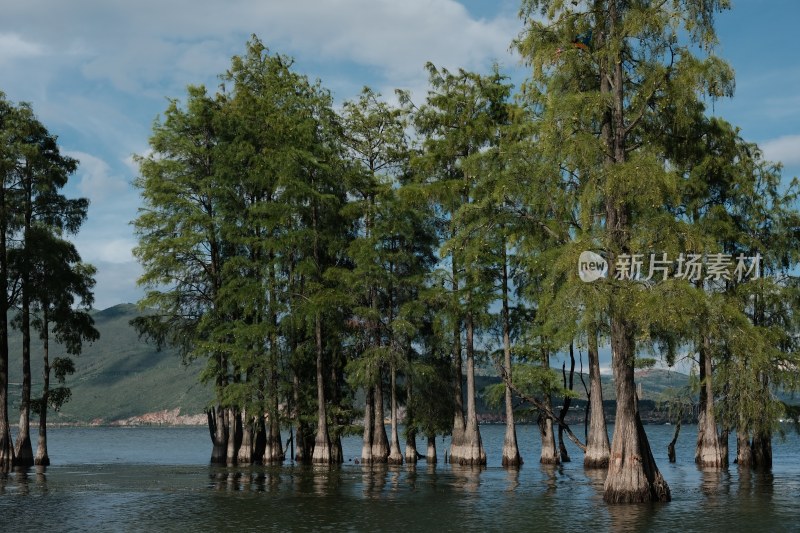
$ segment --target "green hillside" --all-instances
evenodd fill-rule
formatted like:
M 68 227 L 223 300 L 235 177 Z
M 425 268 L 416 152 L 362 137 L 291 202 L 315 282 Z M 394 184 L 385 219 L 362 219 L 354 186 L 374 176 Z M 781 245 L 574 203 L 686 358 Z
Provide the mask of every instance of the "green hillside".
M 185 367 L 175 350 L 158 351 L 154 346 L 141 340 L 128 322 L 139 314 L 133 304 L 121 304 L 102 311 L 93 312 L 96 327 L 101 335 L 98 341 L 85 347 L 82 355 L 74 358 L 76 373 L 66 379 L 72 390 L 72 397 L 59 413 L 51 413 L 49 420 L 55 423 L 96 422 L 105 423 L 147 413 L 178 408 L 182 414 L 200 414 L 212 397 L 211 387 L 197 383 L 203 364 L 201 360 Z M 21 377 L 21 335 L 13 330 L 10 334 L 11 402 L 10 421 L 15 422 Z M 37 337 L 32 348 L 33 395 L 39 395 L 41 388 L 41 347 Z M 50 357 L 64 356 L 64 350 L 51 342 Z
M 204 363 L 200 360 L 185 367 L 176 351 L 170 349 L 159 351 L 152 345 L 141 340 L 128 322 L 139 314 L 137 308 L 131 304 L 121 304 L 102 311 L 93 312 L 96 326 L 101 335 L 99 341 L 85 347 L 83 354 L 75 359 L 76 373 L 68 378 L 68 385 L 73 389 L 72 397 L 59 413 L 51 413 L 50 420 L 54 423 L 108 423 L 150 413 L 179 408 L 181 415 L 200 415 L 213 396 L 210 386 L 199 384 L 197 379 Z M 665 370 L 652 369 L 637 372 L 637 382 L 642 384 L 641 400 L 658 400 L 666 389 L 684 387 L 688 382 L 688 376 Z M 13 330 L 10 336 L 11 395 L 12 407 L 10 414 L 12 423 L 16 421 L 21 377 L 21 335 Z M 33 381 L 34 397 L 40 393 L 41 381 L 41 347 L 37 338 L 33 347 Z M 488 419 L 501 413 L 486 406 L 482 397 L 478 397 L 478 411 Z M 613 382 L 609 376 L 603 376 L 605 400 L 614 400 Z M 499 382 L 498 376 L 478 376 L 477 383 L 479 392 L 488 384 Z M 51 343 L 51 358 L 63 355 L 63 349 Z M 575 388 L 581 398 L 585 397 L 580 379 L 576 375 Z

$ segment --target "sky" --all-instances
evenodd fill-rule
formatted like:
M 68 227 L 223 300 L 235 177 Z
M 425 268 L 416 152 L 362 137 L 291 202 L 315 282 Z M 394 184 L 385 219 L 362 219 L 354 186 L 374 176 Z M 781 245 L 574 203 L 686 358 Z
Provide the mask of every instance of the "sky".
M 65 193 L 91 199 L 88 219 L 74 240 L 84 260 L 98 267 L 94 306 L 100 310 L 124 302 L 137 302 L 142 292 L 135 286 L 140 270 L 131 253 L 136 242 L 131 224 L 141 203 L 132 182 L 138 172 L 131 156 L 146 153 L 154 119 L 167 107 L 167 98 L 184 98 L 186 86 L 203 84 L 214 90 L 233 55 L 244 53 L 246 40 L 254 33 L 273 51 L 295 57 L 296 70 L 314 79 L 319 78 L 338 103 L 354 98 L 365 84 L 392 98 L 395 88 L 410 90 L 415 100 L 424 100 L 426 81 L 425 63 L 486 72 L 495 61 L 515 79 L 522 79 L 526 73 L 509 44 L 522 28 L 518 0 L 373 0 L 140 0 L 134 3 L 111 0 L 0 0 L 0 88 L 12 102 L 27 101 L 51 133 L 57 134 L 62 151 L 81 162 Z M 785 180 L 800 174 L 800 64 L 794 40 L 800 15 L 800 3 L 795 0 L 733 0 L 733 9 L 717 17 L 720 44 L 715 51 L 736 70 L 736 94 L 732 99 L 713 102 L 712 112 L 739 126 L 745 139 L 760 144 L 767 159 L 783 162 Z

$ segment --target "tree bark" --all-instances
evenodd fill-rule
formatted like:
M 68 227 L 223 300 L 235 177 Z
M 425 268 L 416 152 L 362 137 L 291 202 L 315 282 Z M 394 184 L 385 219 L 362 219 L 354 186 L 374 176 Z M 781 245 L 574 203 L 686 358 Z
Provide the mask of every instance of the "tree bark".
M 753 451 L 750 443 L 748 431 L 737 428 L 737 457 L 735 462 L 737 463 L 739 467 L 745 467 L 749 468 L 754 466 L 753 455 Z
M 597 338 L 597 330 L 592 326 L 588 332 L 588 355 L 590 384 L 589 393 L 589 416 L 586 449 L 584 457 L 584 468 L 607 468 L 609 463 L 610 447 L 604 411 Z
M 467 410 L 465 423 L 463 455 L 457 459 L 460 465 L 486 465 L 487 459 L 482 443 L 477 417 L 475 387 L 474 360 L 474 326 L 472 313 L 468 312 L 466 318 L 466 335 L 467 389 Z
M 701 347 L 698 351 L 700 372 L 700 393 L 699 397 L 700 409 L 698 420 L 698 432 L 695 455 L 695 461 L 700 467 L 709 468 L 721 468 L 725 466 L 722 456 L 714 413 L 714 399 L 712 377 L 712 365 L 710 349 L 710 339 L 704 334 Z

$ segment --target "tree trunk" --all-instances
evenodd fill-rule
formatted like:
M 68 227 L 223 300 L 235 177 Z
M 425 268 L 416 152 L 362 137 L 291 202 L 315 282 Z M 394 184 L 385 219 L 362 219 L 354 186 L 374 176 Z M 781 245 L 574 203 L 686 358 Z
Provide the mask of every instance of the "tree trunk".
M 477 418 L 474 364 L 474 325 L 471 312 L 468 312 L 466 320 L 466 350 L 467 372 L 467 411 L 465 425 L 463 454 L 458 460 L 459 464 L 466 465 L 486 465 L 487 459 L 483 446 Z
M 677 441 L 681 428 L 681 420 L 678 420 L 674 431 L 673 437 L 668 446 L 668 458 L 670 463 L 676 463 L 676 456 L 675 445 Z
M 608 503 L 630 503 L 660 501 L 669 501 L 671 497 L 669 488 L 655 463 L 638 411 L 634 377 L 634 343 L 631 326 L 616 314 L 612 314 L 611 326 L 612 330 L 612 358 L 617 404 L 615 425 L 608 474 L 604 487 L 604 500 Z
M 597 330 L 592 326 L 588 332 L 588 354 L 590 386 L 589 391 L 589 416 L 586 449 L 584 457 L 584 468 L 607 468 L 609 463 L 610 447 L 604 411 L 597 339 Z
M 300 414 L 300 380 L 296 370 L 293 370 L 293 376 L 292 389 L 294 408 L 294 418 L 297 424 L 295 435 L 296 450 L 294 459 L 299 463 L 306 463 L 310 462 L 312 455 L 312 451 L 313 435 L 309 424 L 301 419 Z M 293 340 L 292 352 L 296 353 L 297 347 Z
M 321 318 L 318 312 L 315 319 L 316 357 L 316 384 L 317 388 L 318 420 L 313 452 L 312 461 L 315 464 L 332 464 L 333 458 L 331 452 L 331 446 L 327 422 L 327 418 L 326 399 L 324 386 L 323 351 Z
M 748 431 L 737 428 L 737 457 L 735 462 L 737 463 L 739 467 L 745 467 L 749 468 L 754 465 L 753 458 L 753 451 L 750 444 Z
M 753 466 L 762 469 L 771 469 L 773 461 L 772 456 L 772 442 L 771 435 L 767 432 L 759 432 L 753 437 L 752 444 Z
M 207 411 L 208 425 L 212 442 L 211 464 L 225 464 L 226 460 L 226 453 L 228 437 L 227 426 L 225 423 L 225 412 L 221 406 L 218 405 Z
M 405 422 L 406 426 L 406 437 L 405 460 L 407 464 L 412 465 L 416 464 L 419 456 L 416 445 L 416 438 L 417 430 L 415 425 L 412 410 L 412 380 L 407 376 L 406 383 L 406 404 L 407 406 Z
M 720 432 L 720 448 L 722 456 L 723 463 L 723 467 L 727 468 L 729 465 L 729 436 L 730 430 L 726 427 Z
M 540 431 L 541 441 L 541 445 L 540 464 L 560 464 L 560 455 L 556 447 L 555 434 L 553 428 L 553 421 L 550 417 L 540 415 L 538 419 L 538 423 Z M 549 407 L 552 407 L 549 394 L 547 395 L 546 402 Z
M 430 465 L 437 463 L 437 453 L 435 440 L 436 436 L 432 434 L 428 434 L 427 439 L 426 463 Z
M 242 441 L 237 454 L 236 463 L 240 465 L 251 465 L 254 461 L 253 449 L 254 441 L 254 419 L 243 409 L 241 414 L 242 418 Z
M 523 462 L 519 452 L 514 417 L 512 391 L 507 384 L 505 390 L 505 408 L 506 426 L 502 454 L 502 467 L 519 467 Z M 508 381 L 512 380 L 509 306 L 508 301 L 508 263 L 505 242 L 503 248 L 502 293 L 503 347 L 504 351 L 504 368 Z
M 625 318 L 626 310 L 621 308 L 617 301 L 622 288 L 612 285 L 609 310 L 611 329 L 612 361 L 617 404 L 614 435 L 612 440 L 608 473 L 604 487 L 604 500 L 609 503 L 670 501 L 670 489 L 655 464 L 638 412 L 634 375 L 635 348 L 634 325 Z M 600 92 L 609 102 L 601 127 L 601 138 L 606 150 L 606 172 L 612 175 L 614 165 L 625 164 L 627 157 L 626 141 L 627 131 L 624 114 L 625 96 L 625 79 L 622 56 L 600 60 Z M 613 279 L 616 255 L 629 250 L 630 205 L 611 190 L 605 193 L 605 229 L 609 246 L 609 279 Z M 618 36 L 620 32 L 621 15 L 618 9 L 618 0 L 610 0 L 608 4 L 608 35 Z M 598 47 L 606 46 L 602 32 L 598 37 Z M 608 176 L 605 183 L 611 182 Z
M 27 273 L 22 273 L 22 296 L 21 309 L 22 319 L 21 323 L 22 341 L 22 363 L 23 375 L 19 422 L 14 457 L 14 465 L 19 467 L 26 468 L 33 466 L 34 462 L 33 452 L 30 434 L 31 375 L 30 348 L 31 344 L 30 327 L 30 307 L 29 284 Z
M 391 438 L 389 455 L 387 461 L 390 464 L 403 464 L 403 456 L 400 450 L 398 430 L 396 387 L 396 367 L 392 364 L 390 368 L 391 404 Z
M 238 450 L 241 443 L 241 421 L 239 413 L 234 408 L 230 407 L 225 410 L 225 423 L 227 427 L 227 432 L 228 436 L 226 454 L 226 462 L 227 466 L 235 466 L 238 455 Z
M 382 380 L 382 376 L 380 372 L 375 386 L 374 393 L 373 435 L 372 458 L 373 463 L 382 464 L 387 462 L 389 454 L 389 444 L 385 429 Z
M 255 425 L 253 431 L 253 451 L 252 456 L 254 461 L 259 461 L 263 463 L 263 458 L 265 454 L 267 438 L 266 437 L 266 431 L 264 417 L 260 416 L 255 418 Z
M 0 473 L 10 472 L 14 457 L 10 433 L 8 414 L 8 388 L 9 366 L 8 329 L 8 301 L 4 291 L 0 298 Z M 5 184 L 0 182 L 0 287 L 6 288 L 8 281 L 7 247 L 6 234 L 7 230 L 6 221 L 6 214 Z
M 365 390 L 364 427 L 361 460 L 362 464 L 368 465 L 372 463 L 372 452 L 374 429 L 374 388 L 368 385 Z
M 416 430 L 412 428 L 407 428 L 406 442 L 405 453 L 405 460 L 408 465 L 414 465 L 418 462 L 419 454 L 416 445 Z
M 36 454 L 34 460 L 34 465 L 46 466 L 50 466 L 50 461 L 47 448 L 47 416 L 49 397 L 49 382 L 50 376 L 49 353 L 49 323 L 47 309 L 47 303 L 44 303 L 42 312 L 43 362 L 43 369 L 42 373 L 43 383 L 42 390 L 41 409 L 39 419 L 39 430 Z
M 700 393 L 699 397 L 700 409 L 698 420 L 698 432 L 695 455 L 695 461 L 700 467 L 715 468 L 723 468 L 724 464 L 720 447 L 714 412 L 714 399 L 712 377 L 712 365 L 710 349 L 710 339 L 704 335 L 701 346 L 698 351 L 700 372 Z
M 453 426 L 451 434 L 451 444 L 449 461 L 451 464 L 458 463 L 465 454 L 464 448 L 465 436 L 465 423 L 463 405 L 462 365 L 461 352 L 461 323 L 460 318 L 455 318 L 453 328 L 453 348 L 454 384 L 454 417 Z M 459 285 L 457 276 L 458 272 L 453 258 L 452 274 L 453 278 L 453 290 L 454 298 L 457 299 Z M 447 462 L 447 453 L 444 460 Z
M 562 463 L 571 461 L 568 451 L 565 445 L 564 436 L 564 422 L 571 405 L 571 396 L 565 395 L 559 415 L 558 436 L 558 442 L 560 458 Z M 565 390 L 573 391 L 575 365 L 574 350 L 574 346 L 571 342 L 570 347 L 570 371 L 568 379 L 565 368 L 565 363 L 562 367 L 562 374 Z
M 284 462 L 285 454 L 280 429 L 280 422 L 278 416 L 272 414 L 265 423 L 266 433 L 266 440 L 263 458 L 264 465 L 273 464 L 280 464 Z M 278 411 L 275 407 L 273 411 Z M 275 401 L 277 404 L 277 397 Z

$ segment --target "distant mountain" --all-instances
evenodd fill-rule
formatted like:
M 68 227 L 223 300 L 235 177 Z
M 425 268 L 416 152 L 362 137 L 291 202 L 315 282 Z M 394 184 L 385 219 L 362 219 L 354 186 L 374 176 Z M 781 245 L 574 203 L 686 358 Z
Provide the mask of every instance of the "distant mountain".
M 179 422 L 202 423 L 204 407 L 213 399 L 212 386 L 199 384 L 198 377 L 204 365 L 204 361 L 197 361 L 185 366 L 174 349 L 158 351 L 155 346 L 140 339 L 128 322 L 140 314 L 134 304 L 120 304 L 104 310 L 92 313 L 101 336 L 97 342 L 85 346 L 82 354 L 75 358 L 76 373 L 66 379 L 72 390 L 72 397 L 58 413 L 50 413 L 49 420 L 54 423 L 135 423 L 170 423 Z M 667 389 L 687 386 L 689 376 L 666 370 L 652 369 L 637 372 L 637 383 L 641 384 L 640 399 L 645 400 L 658 400 Z M 12 329 L 9 340 L 10 354 L 11 409 L 9 415 L 12 423 L 16 422 L 21 383 L 21 335 Z M 32 348 L 33 396 L 40 395 L 42 358 L 40 341 L 35 337 Z M 610 377 L 603 375 L 604 400 L 614 400 L 613 383 Z M 477 377 L 477 388 L 480 392 L 486 385 L 499 382 L 498 376 L 484 375 Z M 490 417 L 499 415 L 499 411 L 487 407 L 479 396 L 478 411 Z M 586 398 L 580 378 L 576 373 L 574 387 L 580 398 Z M 51 342 L 51 359 L 65 354 L 63 349 Z M 177 418 L 178 413 L 183 417 L 194 415 L 194 419 Z M 589 376 L 583 376 L 587 384 Z
M 212 387 L 199 384 L 198 377 L 204 365 L 204 361 L 196 361 L 185 367 L 175 350 L 167 349 L 160 351 L 140 338 L 128 322 L 140 314 L 134 304 L 121 304 L 104 310 L 91 312 L 101 337 L 96 343 L 85 345 L 82 355 L 73 358 L 77 373 L 67 377 L 67 384 L 72 390 L 72 397 L 58 413 L 49 412 L 49 421 L 56 423 L 108 423 L 136 416 L 166 411 L 171 415 L 179 408 L 180 415 L 202 415 L 205 406 L 213 399 Z M 10 398 L 12 403 L 9 415 L 11 423 L 16 422 L 21 378 L 21 335 L 12 329 L 9 340 L 10 356 Z M 42 353 L 40 340 L 35 335 L 32 345 L 33 396 L 40 395 L 42 380 Z M 65 350 L 51 341 L 50 358 L 64 355 Z M 175 420 L 172 415 L 163 420 Z M 56 380 L 51 375 L 51 385 Z M 144 420 L 155 418 L 151 415 Z

